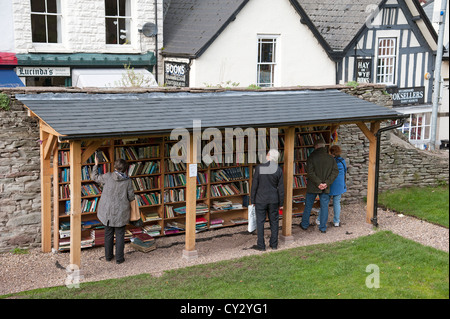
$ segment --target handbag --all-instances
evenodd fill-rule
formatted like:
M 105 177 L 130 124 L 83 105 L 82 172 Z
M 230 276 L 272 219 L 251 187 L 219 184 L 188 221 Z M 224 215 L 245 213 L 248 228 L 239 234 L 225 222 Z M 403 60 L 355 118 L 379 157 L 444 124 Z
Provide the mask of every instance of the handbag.
M 255 206 L 256 205 L 252 204 L 248 206 L 248 232 L 252 232 L 256 230 L 256 211 Z
M 137 200 L 136 199 L 130 202 L 130 224 L 137 227 L 140 227 L 144 224 L 143 223 L 140 216 L 140 212 Z

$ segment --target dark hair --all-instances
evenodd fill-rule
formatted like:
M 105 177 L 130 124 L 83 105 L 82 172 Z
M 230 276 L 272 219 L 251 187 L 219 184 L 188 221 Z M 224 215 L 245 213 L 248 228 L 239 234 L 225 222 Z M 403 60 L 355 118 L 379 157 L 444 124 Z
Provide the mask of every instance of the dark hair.
M 128 167 L 128 163 L 123 159 L 117 159 L 114 164 L 114 168 L 118 171 L 122 173 L 125 173 Z
M 341 149 L 338 145 L 334 145 L 332 146 L 331 146 L 330 150 L 330 154 L 336 156 L 340 156 L 341 154 Z

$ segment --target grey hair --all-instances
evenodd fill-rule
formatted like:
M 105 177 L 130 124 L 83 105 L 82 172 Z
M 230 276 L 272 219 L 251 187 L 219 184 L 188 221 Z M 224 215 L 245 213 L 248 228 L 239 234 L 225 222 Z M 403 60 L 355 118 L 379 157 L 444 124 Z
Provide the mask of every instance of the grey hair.
M 268 160 L 271 161 L 277 162 L 279 158 L 280 154 L 278 150 L 274 149 L 271 149 L 267 154 Z

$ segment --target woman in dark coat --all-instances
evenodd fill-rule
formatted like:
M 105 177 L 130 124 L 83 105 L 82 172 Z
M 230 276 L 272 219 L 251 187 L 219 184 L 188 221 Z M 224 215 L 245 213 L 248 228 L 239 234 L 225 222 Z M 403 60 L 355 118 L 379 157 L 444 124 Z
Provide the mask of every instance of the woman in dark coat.
M 113 260 L 113 256 L 114 234 L 116 241 L 116 253 L 115 257 L 118 264 L 124 262 L 124 248 L 125 226 L 129 223 L 130 217 L 130 203 L 135 197 L 131 179 L 126 174 L 128 165 L 126 161 L 122 159 L 116 160 L 114 164 L 115 171 L 111 173 L 98 174 L 98 158 L 95 156 L 95 164 L 92 171 L 92 179 L 96 182 L 103 185 L 102 194 L 99 203 L 97 215 L 98 219 L 105 225 L 105 257 L 107 261 Z

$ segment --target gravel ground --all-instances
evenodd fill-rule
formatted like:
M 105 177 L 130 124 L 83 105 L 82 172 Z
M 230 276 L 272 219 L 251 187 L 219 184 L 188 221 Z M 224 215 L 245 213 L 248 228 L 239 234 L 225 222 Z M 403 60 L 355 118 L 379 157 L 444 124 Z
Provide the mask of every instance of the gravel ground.
M 114 262 L 105 262 L 103 247 L 82 250 L 81 258 L 82 278 L 80 283 L 147 273 L 158 277 L 166 270 L 236 258 L 270 252 L 270 248 L 265 252 L 260 252 L 249 248 L 256 244 L 256 235 L 247 232 L 247 225 L 243 225 L 207 231 L 197 234 L 196 247 L 199 257 L 193 260 L 187 260 L 181 257 L 184 246 L 184 235 L 162 237 L 156 239 L 157 249 L 148 253 L 137 252 L 129 245 L 125 245 L 125 263 L 118 265 Z M 42 253 L 39 248 L 30 250 L 28 254 L 18 254 L 6 253 L 0 254 L 0 295 L 39 288 L 64 285 L 67 277 L 66 268 L 69 264 L 69 253 Z M 294 241 L 288 244 L 279 241 L 279 250 L 315 244 L 340 241 L 369 235 L 375 232 L 372 225 L 365 223 L 365 206 L 360 204 L 343 205 L 341 216 L 341 227 L 330 226 L 325 234 L 320 233 L 316 226 L 312 226 L 305 232 L 298 227 L 301 218 L 293 218 L 293 232 Z M 378 215 L 379 229 L 384 230 L 389 230 L 397 234 L 426 245 L 448 252 L 449 248 L 449 229 L 432 224 L 410 217 L 379 209 Z M 270 231 L 266 222 L 265 236 L 269 237 Z M 311 222 L 317 218 L 312 215 Z M 268 248 L 268 237 L 266 243 Z

